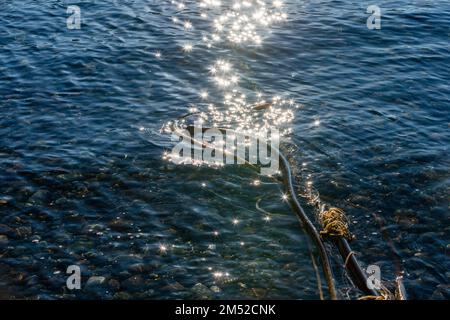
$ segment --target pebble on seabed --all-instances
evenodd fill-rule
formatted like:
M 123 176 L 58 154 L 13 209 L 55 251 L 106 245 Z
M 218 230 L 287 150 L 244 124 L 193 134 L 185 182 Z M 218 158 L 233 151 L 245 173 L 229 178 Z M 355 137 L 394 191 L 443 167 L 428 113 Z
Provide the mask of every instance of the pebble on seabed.
M 222 290 L 217 286 L 211 286 L 210 288 L 213 292 L 218 293 Z
M 105 277 L 99 276 L 91 276 L 87 281 L 86 286 L 99 285 L 104 283 L 106 279 Z
M 203 299 L 212 299 L 213 293 L 213 291 L 201 283 L 197 283 L 192 287 L 192 291 L 198 298 Z

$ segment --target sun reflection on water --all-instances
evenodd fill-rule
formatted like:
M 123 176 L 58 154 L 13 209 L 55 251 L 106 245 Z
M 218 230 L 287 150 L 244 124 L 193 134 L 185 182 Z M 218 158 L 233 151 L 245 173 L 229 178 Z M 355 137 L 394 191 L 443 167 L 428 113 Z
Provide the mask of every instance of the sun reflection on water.
M 228 56 L 222 52 L 230 46 L 258 48 L 262 46 L 264 39 L 270 35 L 270 26 L 287 20 L 287 15 L 284 11 L 283 1 L 243 0 L 230 1 L 206 0 L 187 2 L 189 6 L 195 6 L 191 11 L 197 12 L 204 21 L 209 22 L 209 32 L 201 32 L 201 28 L 197 29 L 194 24 L 199 20 L 193 19 L 189 20 L 182 17 L 183 11 L 188 9 L 185 2 L 173 0 L 170 2 L 177 8 L 179 17 L 172 17 L 172 21 L 190 34 L 201 33 L 198 44 L 195 40 L 185 41 L 182 45 L 182 50 L 188 57 L 196 45 L 206 44 L 213 56 L 217 56 L 206 69 L 204 76 L 209 78 L 213 88 L 203 88 L 198 90 L 199 102 L 194 106 L 189 106 L 189 112 L 193 117 L 189 120 L 206 127 L 231 129 L 244 135 L 259 138 L 266 138 L 266 133 L 276 128 L 282 138 L 292 133 L 291 123 L 294 118 L 295 110 L 300 107 L 294 99 L 280 95 L 271 96 L 267 95 L 260 89 L 254 92 L 245 87 L 241 87 L 242 72 L 236 65 L 236 58 L 233 54 Z M 223 166 L 223 163 L 208 163 L 201 160 L 195 160 L 188 156 L 184 160 L 165 152 L 162 159 L 175 161 L 179 164 Z M 170 133 L 173 129 L 173 122 L 169 122 L 162 129 Z M 245 141 L 246 145 L 250 145 L 250 141 Z M 313 125 L 318 126 L 317 120 Z M 185 122 L 184 118 L 181 123 Z
M 206 127 L 219 128 L 228 128 L 247 136 L 266 138 L 266 133 L 274 128 L 278 129 L 281 137 L 289 136 L 292 132 L 291 124 L 296 111 L 300 106 L 295 100 L 282 94 L 272 96 L 264 92 L 263 88 L 253 91 L 249 90 L 244 81 L 245 77 L 235 56 L 224 54 L 231 48 L 250 48 L 254 50 L 261 50 L 265 39 L 270 36 L 271 27 L 286 21 L 288 17 L 285 11 L 283 2 L 279 0 L 240 0 L 230 1 L 208 0 L 202 0 L 194 2 L 170 1 L 177 10 L 178 17 L 172 16 L 172 22 L 178 26 L 180 31 L 188 33 L 190 38 L 181 43 L 181 48 L 186 58 L 195 55 L 195 48 L 205 48 L 216 58 L 204 67 L 204 74 L 198 75 L 207 79 L 212 86 L 198 89 L 198 102 L 190 106 L 188 112 L 196 119 L 189 119 Z M 220 267 L 208 269 L 214 281 L 231 280 L 230 275 Z M 186 159 L 177 159 L 176 164 L 205 165 L 204 162 L 187 157 Z M 192 5 L 196 8 L 189 8 L 190 12 L 198 12 L 199 18 L 189 20 L 182 17 L 184 10 L 188 11 L 187 7 Z M 245 223 L 236 216 L 230 220 L 232 226 L 237 231 Z M 257 218 L 266 223 L 271 223 L 275 216 L 265 211 L 263 216 Z M 220 240 L 221 231 L 215 230 L 210 232 L 214 241 Z M 209 23 L 209 32 L 202 32 L 202 26 L 196 23 Z M 252 246 L 239 239 L 235 244 L 245 248 Z M 262 182 L 257 179 L 249 183 L 256 188 L 261 186 Z M 164 126 L 163 130 L 171 133 L 173 121 Z M 279 202 L 286 202 L 290 198 L 285 194 L 280 194 Z M 212 192 L 204 181 L 201 185 L 203 192 Z M 173 161 L 171 154 L 166 152 L 163 156 L 164 160 Z M 167 248 L 161 246 L 159 250 L 162 255 L 167 252 Z M 222 166 L 222 163 L 205 163 L 209 166 Z M 216 250 L 216 244 L 209 244 L 209 250 Z M 191 37 L 198 34 L 198 41 Z M 318 127 L 318 122 L 313 124 Z M 182 118 L 181 123 L 186 121 Z
M 221 11 L 220 14 L 214 18 L 212 22 L 214 30 L 208 40 L 212 42 L 228 41 L 235 44 L 241 44 L 245 45 L 252 44 L 261 45 L 263 39 L 261 34 L 265 32 L 269 26 L 275 23 L 283 21 L 287 19 L 287 14 L 282 11 L 283 7 L 283 3 L 279 1 L 244 0 L 246 1 L 229 1 L 233 3 Z M 200 1 L 200 7 L 207 9 L 212 9 L 221 7 L 221 1 Z M 208 13 L 204 12 L 204 16 L 208 16 Z
M 298 106 L 293 99 L 287 100 L 277 96 L 263 100 L 264 92 L 257 91 L 249 99 L 244 92 L 248 90 L 239 87 L 242 75 L 232 62 L 222 57 L 212 62 L 206 74 L 219 91 L 222 91 L 223 97 L 215 97 L 206 88 L 199 90 L 199 96 L 202 100 L 196 108 L 201 109 L 197 121 L 206 126 L 232 128 L 237 131 L 257 137 L 273 128 L 280 129 L 283 136 L 290 134 L 292 130 L 289 126 L 294 117 L 294 111 Z M 208 0 L 203 0 L 192 3 L 200 17 L 210 23 L 210 31 L 202 34 L 200 43 L 205 43 L 212 53 L 222 45 L 231 45 L 243 47 L 250 46 L 261 46 L 265 37 L 269 36 L 270 26 L 287 20 L 287 15 L 284 11 L 283 1 L 243 0 L 230 1 Z M 182 26 L 186 33 L 196 29 L 192 21 L 174 16 L 171 21 Z M 190 54 L 199 43 L 189 42 L 182 43 L 182 49 L 185 54 Z M 176 14 L 182 14 L 187 7 L 186 2 L 173 0 L 170 2 L 179 10 Z

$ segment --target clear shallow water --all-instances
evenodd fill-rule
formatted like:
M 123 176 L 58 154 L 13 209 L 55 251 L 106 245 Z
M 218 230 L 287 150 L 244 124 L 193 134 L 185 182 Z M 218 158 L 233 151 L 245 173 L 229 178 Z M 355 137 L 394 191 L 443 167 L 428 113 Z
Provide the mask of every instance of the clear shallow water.
M 238 88 L 252 99 L 258 91 L 266 97 L 279 95 L 300 104 L 283 147 L 295 165 L 300 187 L 309 179 L 326 203 L 344 208 L 352 220 L 352 230 L 359 239 L 352 245 L 363 265 L 379 264 L 384 280 L 393 281 L 397 269 L 405 271 L 405 286 L 411 299 L 448 299 L 449 191 L 449 68 L 450 5 L 445 1 L 382 1 L 382 30 L 367 30 L 366 1 L 284 1 L 287 20 L 262 30 L 262 45 L 236 46 L 223 41 L 208 48 L 201 36 L 211 32 L 211 21 L 200 17 L 201 10 L 192 0 L 183 11 L 168 1 L 82 2 L 82 30 L 66 29 L 66 1 L 11 1 L 0 10 L 0 93 L 1 97 L 0 144 L 0 296 L 24 298 L 267 298 L 318 299 L 316 281 L 306 237 L 281 197 L 281 185 L 257 176 L 256 172 L 240 167 L 215 168 L 176 166 L 162 159 L 162 152 L 173 144 L 159 131 L 163 124 L 187 112 L 189 106 L 223 102 L 223 93 L 210 78 L 210 66 L 219 58 L 230 60 L 239 76 Z M 83 290 L 74 293 L 64 288 L 66 266 L 74 264 L 82 266 Z M 338 267 L 339 257 L 335 257 L 335 275 L 343 297 L 358 297 Z M 104 284 L 86 286 L 86 280 L 92 275 L 106 277 Z M 254 206 L 261 197 L 260 205 L 272 214 L 270 223 Z M 192 30 L 172 21 L 173 16 L 193 24 Z M 193 52 L 182 51 L 183 44 L 193 43 Z M 204 89 L 210 93 L 206 100 L 198 96 Z M 254 179 L 262 179 L 261 186 L 253 186 Z

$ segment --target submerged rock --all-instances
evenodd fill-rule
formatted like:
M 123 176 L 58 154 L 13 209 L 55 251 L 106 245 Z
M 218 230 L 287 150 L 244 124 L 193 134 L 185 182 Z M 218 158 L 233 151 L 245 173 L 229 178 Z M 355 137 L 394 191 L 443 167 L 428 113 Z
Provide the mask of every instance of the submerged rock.
M 137 289 L 143 285 L 143 278 L 139 275 L 135 275 L 137 276 L 132 276 L 122 282 L 122 286 L 128 289 Z
M 112 279 L 108 281 L 108 284 L 111 289 L 116 290 L 120 289 L 120 282 L 114 279 Z
M 116 219 L 112 221 L 107 225 L 112 229 L 112 230 L 120 232 L 129 232 L 133 231 L 133 229 L 132 222 L 120 219 Z
M 80 222 L 80 223 L 85 221 L 85 217 L 77 213 L 75 213 L 71 212 L 71 213 L 64 216 L 64 219 L 69 222 Z
M 22 226 L 17 228 L 16 229 L 17 236 L 22 238 L 30 236 L 32 233 L 32 227 Z
M 210 287 L 211 291 L 212 291 L 216 293 L 222 292 L 221 291 L 221 289 L 217 286 L 212 286 Z
M 85 226 L 84 226 L 82 230 L 82 233 L 86 234 L 93 233 L 101 232 L 105 230 L 105 226 L 104 226 L 100 224 L 89 224 Z
M 129 293 L 125 292 L 119 292 L 115 294 L 114 294 L 113 298 L 119 300 L 128 300 L 132 298 L 132 297 Z
M 87 281 L 86 286 L 90 286 L 99 285 L 103 284 L 105 282 L 106 278 L 102 276 L 91 276 Z
M 5 235 L 0 235 L 0 244 L 4 244 L 8 243 L 8 237 Z
M 143 273 L 143 272 L 151 270 L 148 266 L 143 263 L 134 263 L 128 267 L 128 271 L 135 273 Z
M 430 299 L 433 300 L 446 300 L 450 299 L 450 286 L 441 284 L 440 284 L 436 286 L 436 290 L 433 293 Z
M 46 190 L 39 190 L 33 194 L 30 198 L 29 201 L 33 203 L 40 204 L 46 202 L 49 196 L 49 192 Z
M 262 288 L 252 288 L 251 291 L 254 296 L 258 299 L 260 299 L 264 298 L 267 294 L 267 290 Z
M 34 243 L 36 243 L 40 242 L 41 238 L 39 235 L 35 235 L 31 237 L 31 241 Z
M 185 290 L 185 287 L 178 282 L 173 282 L 163 287 L 162 290 L 172 291 L 177 292 L 177 291 L 181 291 Z
M 294 270 L 298 269 L 296 263 L 292 262 L 285 264 L 283 267 L 284 270 L 292 271 L 296 271 Z
M 207 287 L 201 283 L 197 283 L 192 287 L 192 291 L 196 296 L 199 299 L 205 300 L 209 300 L 212 299 L 213 295 L 213 291 L 212 291 Z
M 40 282 L 40 280 L 38 276 L 36 275 L 32 275 L 26 279 L 26 285 L 29 287 L 33 287 L 37 286 Z
M 10 196 L 0 196 L 0 205 L 4 205 L 9 203 L 13 198 Z

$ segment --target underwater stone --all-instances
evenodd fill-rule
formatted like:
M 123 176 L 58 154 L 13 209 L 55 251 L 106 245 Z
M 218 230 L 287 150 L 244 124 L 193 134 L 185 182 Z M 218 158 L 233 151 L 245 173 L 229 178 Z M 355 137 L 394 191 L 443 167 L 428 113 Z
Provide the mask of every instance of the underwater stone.
M 252 288 L 251 290 L 253 295 L 257 298 L 260 299 L 265 297 L 267 293 L 267 290 L 262 288 Z
M 115 294 L 113 298 L 115 299 L 122 300 L 128 300 L 132 298 L 132 297 L 129 293 L 125 292 L 119 292 Z
M 38 235 L 33 235 L 35 236 L 31 237 L 31 241 L 35 243 L 39 242 L 41 239 L 42 238 Z
M 71 213 L 71 214 L 64 216 L 65 220 L 72 222 L 84 222 L 85 220 L 84 216 L 81 215 L 77 213 Z
M 216 293 L 218 293 L 222 290 L 217 286 L 212 286 L 210 287 L 211 291 L 212 291 Z
M 119 266 L 121 270 L 128 271 L 139 272 L 140 269 L 144 270 L 145 268 L 143 263 L 142 262 L 142 257 L 141 257 L 137 255 L 120 255 L 115 257 L 111 260 L 114 264 Z
M 199 299 L 207 300 L 212 299 L 213 293 L 210 289 L 201 283 L 196 283 L 192 288 L 192 290 Z
M 4 244 L 8 243 L 8 237 L 5 235 L 0 235 L 0 244 Z
M 110 228 L 115 231 L 124 232 L 133 231 L 132 222 L 119 219 L 117 219 L 110 222 L 109 225 Z
M 32 234 L 32 228 L 30 227 L 23 226 L 16 228 L 16 232 L 19 237 L 26 237 Z
M 108 281 L 108 283 L 109 287 L 110 287 L 115 290 L 118 290 L 120 287 L 120 282 L 114 279 L 112 279 Z
M 129 289 L 136 288 L 142 286 L 143 282 L 143 278 L 139 275 L 134 276 L 130 277 L 121 283 L 126 288 L 131 288 Z
M 294 270 L 298 269 L 297 264 L 293 262 L 292 262 L 285 264 L 283 267 L 284 270 L 292 271 L 296 271 Z
M 101 276 L 91 276 L 87 281 L 86 286 L 99 285 L 103 284 L 105 282 L 106 278 Z
M 66 198 L 60 197 L 62 198 L 58 198 L 55 202 L 56 205 L 63 205 L 68 203 L 68 200 Z
M 26 221 L 20 217 L 19 216 L 15 216 L 17 217 L 14 217 L 14 221 L 18 223 L 22 224 L 26 223 Z
M 441 284 L 440 284 L 436 286 L 436 290 L 435 290 L 430 298 L 432 300 L 446 300 L 450 299 L 450 289 L 448 286 Z
M 163 287 L 162 290 L 175 291 L 181 291 L 185 290 L 185 287 L 178 282 L 173 282 Z
M 0 196 L 0 205 L 4 205 L 9 203 L 7 202 L 10 202 L 13 198 L 10 196 Z
M 82 230 L 82 232 L 86 234 L 89 233 L 95 233 L 100 231 L 104 231 L 106 227 L 100 224 L 89 224 L 85 226 L 84 226 Z
M 30 198 L 29 200 L 34 203 L 42 203 L 46 201 L 49 194 L 50 193 L 46 190 L 39 190 L 33 194 Z
M 246 287 L 247 289 L 247 285 L 241 282 L 238 283 L 238 284 L 240 287 L 245 289 Z
M 140 273 L 144 272 L 151 271 L 151 268 L 152 269 L 150 265 L 147 265 L 143 263 L 134 263 L 128 267 L 128 271 L 136 273 Z
M 32 287 L 36 287 L 40 282 L 39 277 L 35 275 L 30 276 L 27 280 L 26 284 L 28 285 L 26 286 Z

